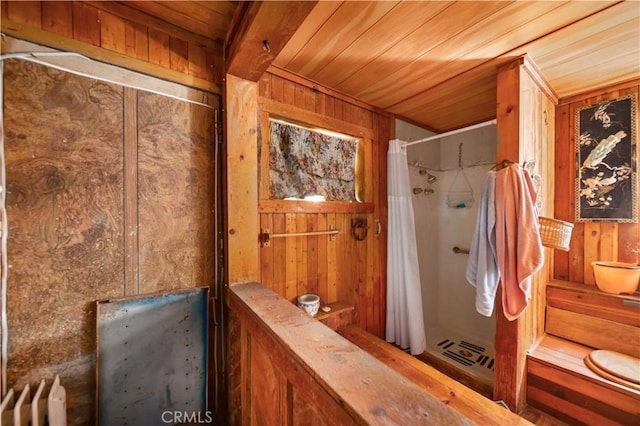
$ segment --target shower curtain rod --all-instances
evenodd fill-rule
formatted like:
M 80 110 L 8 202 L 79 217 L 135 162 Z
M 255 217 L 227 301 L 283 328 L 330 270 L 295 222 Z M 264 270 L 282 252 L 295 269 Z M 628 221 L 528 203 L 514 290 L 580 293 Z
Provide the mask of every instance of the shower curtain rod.
M 443 133 L 434 135 L 420 140 L 409 142 L 405 142 L 402 147 L 405 147 L 444 137 L 464 132 L 494 124 L 496 124 L 496 119 L 495 119 L 462 128 Z

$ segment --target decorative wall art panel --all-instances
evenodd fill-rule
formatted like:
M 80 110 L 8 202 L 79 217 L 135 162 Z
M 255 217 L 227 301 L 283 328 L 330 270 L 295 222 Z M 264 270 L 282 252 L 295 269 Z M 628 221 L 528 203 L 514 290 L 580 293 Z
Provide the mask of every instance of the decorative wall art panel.
M 575 115 L 576 137 L 576 222 L 602 221 L 627 222 L 637 223 L 638 219 L 637 128 L 637 96 L 633 94 L 577 109 Z

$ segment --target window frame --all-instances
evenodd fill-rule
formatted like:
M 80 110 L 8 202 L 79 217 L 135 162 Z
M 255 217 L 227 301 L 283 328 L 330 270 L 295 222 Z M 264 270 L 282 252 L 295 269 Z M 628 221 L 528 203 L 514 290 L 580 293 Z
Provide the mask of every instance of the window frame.
M 368 183 L 372 181 L 372 135 L 370 130 L 314 113 L 297 114 L 291 109 L 284 111 L 273 111 L 261 104 L 261 111 L 259 119 L 260 133 L 258 140 L 259 166 L 258 184 L 259 212 L 289 212 L 306 213 L 329 212 L 371 212 L 375 209 L 372 200 L 372 189 Z M 282 121 L 310 129 L 316 128 L 359 139 L 355 174 L 356 178 L 355 187 L 357 201 L 322 201 L 318 202 L 299 200 L 269 199 L 269 163 L 270 123 L 271 119 Z

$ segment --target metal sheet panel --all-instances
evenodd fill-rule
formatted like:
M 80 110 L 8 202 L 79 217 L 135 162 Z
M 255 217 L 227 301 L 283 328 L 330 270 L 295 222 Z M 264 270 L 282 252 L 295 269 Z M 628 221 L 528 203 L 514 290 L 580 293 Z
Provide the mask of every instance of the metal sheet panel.
M 103 426 L 120 425 L 166 425 L 166 419 L 173 419 L 176 412 L 187 413 L 206 413 L 208 288 L 198 288 L 168 293 L 97 302 L 97 379 L 98 423 Z

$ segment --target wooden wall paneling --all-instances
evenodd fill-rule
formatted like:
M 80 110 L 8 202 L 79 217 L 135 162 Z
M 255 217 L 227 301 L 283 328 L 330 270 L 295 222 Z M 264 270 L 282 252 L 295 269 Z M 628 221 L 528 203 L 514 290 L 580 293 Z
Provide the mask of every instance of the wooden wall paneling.
M 140 268 L 138 223 L 139 225 L 138 208 L 138 114 L 137 91 L 131 88 L 124 88 L 124 115 L 127 119 L 124 124 L 124 156 L 123 161 L 124 183 L 123 194 L 124 202 L 123 206 L 124 228 L 124 296 L 140 294 L 140 283 L 139 278 Z
M 618 260 L 622 262 L 633 263 L 640 264 L 640 224 L 625 223 L 621 223 L 617 225 L 619 230 L 618 235 Z
M 368 275 L 371 273 L 367 270 L 367 258 L 368 254 L 367 249 L 367 240 L 357 241 L 354 240 L 357 248 L 358 258 L 357 293 L 358 291 L 359 301 L 358 308 L 361 326 L 366 330 L 373 327 L 373 324 L 369 324 L 367 321 L 369 317 L 369 311 L 368 300 L 373 289 L 369 287 Z M 357 217 L 366 219 L 369 218 L 365 215 Z M 368 234 L 366 238 L 370 238 Z
M 277 76 L 272 76 L 270 83 L 270 99 L 279 102 L 283 102 L 284 96 L 284 81 L 281 77 Z M 304 105 L 295 104 L 295 106 L 300 107 Z
M 230 424 L 283 424 L 290 417 L 289 424 L 339 424 L 346 425 L 354 423 L 348 414 L 318 384 L 315 378 L 287 353 L 287 348 L 282 346 L 255 321 L 242 313 L 240 321 L 247 337 L 238 343 L 246 348 L 240 350 L 242 355 L 241 376 L 250 376 L 243 380 L 244 391 L 248 396 L 243 397 L 241 405 L 243 422 Z M 252 370 L 262 367 L 253 363 L 253 353 L 256 351 L 262 352 L 268 358 L 263 361 L 262 365 L 272 363 L 274 371 L 279 371 L 283 379 L 274 375 L 262 375 L 259 387 L 250 385 L 255 376 Z M 320 419 L 292 417 L 304 415 L 310 411 L 320 415 Z M 264 386 L 271 388 L 270 398 L 265 398 Z M 272 422 L 262 423 L 262 418 L 271 418 Z M 259 398 L 263 404 L 255 402 Z M 279 385 L 274 387 L 274 381 Z M 303 409 L 304 405 L 310 409 Z M 231 304 L 233 310 L 234 303 Z
M 0 3 L 0 16 L 3 20 L 4 19 L 8 18 L 8 1 L 6 0 L 1 0 Z
M 319 290 L 319 281 L 318 254 L 319 238 L 329 238 L 325 236 L 307 236 L 307 270 L 306 279 L 308 292 L 318 294 Z M 318 226 L 318 214 L 309 214 L 307 217 L 307 228 L 308 232 L 314 232 L 320 230 Z
M 73 9 L 71 1 L 42 1 L 42 28 L 43 30 L 69 37 L 73 37 Z
M 636 357 L 640 357 L 640 349 L 637 344 L 640 339 L 640 328 L 584 314 L 548 307 L 547 312 L 547 333 L 597 349 L 608 349 Z
M 297 281 L 297 246 L 298 238 L 291 237 L 286 240 L 285 255 L 285 286 L 286 288 L 284 297 L 288 300 L 294 301 L 298 294 Z M 285 213 L 285 232 L 290 233 L 295 233 L 297 230 L 297 218 L 296 214 L 290 213 Z
M 96 46 L 100 46 L 100 21 L 98 11 L 96 8 L 79 2 L 73 2 L 73 35 L 74 39 Z
M 221 80 L 220 76 L 223 68 L 224 68 L 223 63 L 222 55 L 218 54 L 220 53 L 218 49 L 205 49 L 206 76 L 206 80 L 215 82 Z
M 3 33 L 63 50 L 74 51 L 99 60 L 139 71 L 220 94 L 222 49 L 220 45 L 215 42 L 180 29 L 169 23 L 164 23 L 142 14 L 127 6 L 113 2 L 14 2 L 6 3 L 6 19 L 1 20 Z
M 555 160 L 554 165 L 555 170 L 554 175 L 554 192 L 556 195 L 554 198 L 554 217 L 560 220 L 570 222 L 574 222 L 574 216 L 571 208 L 572 204 L 566 202 L 566 198 L 570 197 L 574 192 L 574 174 L 570 169 L 574 158 L 568 145 L 574 146 L 569 143 L 571 131 L 569 121 L 569 110 L 568 106 L 557 106 L 555 117 L 555 148 L 554 156 Z M 566 251 L 558 250 L 554 250 L 553 254 L 554 258 L 554 267 L 553 274 L 555 279 L 569 280 L 569 255 Z
M 227 333 L 227 337 L 225 342 L 227 357 L 226 361 L 227 369 L 228 420 L 230 425 L 244 424 L 241 421 L 243 400 L 242 395 L 243 390 L 242 381 L 242 376 L 245 362 L 242 358 L 242 355 L 247 346 L 243 334 L 241 322 L 236 313 L 232 310 L 228 310 Z
M 107 12 L 101 11 L 99 13 L 100 20 L 101 40 L 101 47 L 112 51 L 125 54 L 127 53 L 126 36 L 126 24 L 124 20 Z
M 335 213 L 336 227 L 342 231 L 336 235 L 336 301 L 343 301 L 347 303 L 352 303 L 351 299 L 348 296 L 347 290 L 351 285 L 351 279 L 349 275 L 351 268 L 348 267 L 349 263 L 350 252 L 347 246 L 349 231 L 347 227 L 346 217 L 347 215 L 343 213 Z
M 270 168 L 269 164 L 270 160 L 269 155 L 270 128 L 269 113 L 260 110 L 258 122 L 259 127 L 258 138 L 258 147 L 259 159 L 258 180 L 259 190 L 258 194 L 259 200 L 265 200 L 270 198 L 270 180 L 269 176 Z
M 91 423 L 94 401 L 93 353 L 95 349 L 95 316 L 91 302 L 96 299 L 123 296 L 123 223 L 122 219 L 123 163 L 123 92 L 121 87 L 19 60 L 9 60 L 4 63 L 4 121 L 7 180 L 7 206 L 9 221 L 8 252 L 11 268 L 8 272 L 9 363 L 8 368 L 9 387 L 22 388 L 27 384 L 35 385 L 43 378 L 59 373 L 67 391 L 68 420 L 72 423 Z
M 297 237 L 296 268 L 296 281 L 297 295 L 307 293 L 308 263 L 308 238 L 304 236 Z M 298 213 L 296 216 L 296 232 L 307 232 L 308 230 L 307 224 L 308 214 Z
M 379 284 L 380 259 L 375 257 L 379 239 L 375 238 L 376 200 L 379 206 L 384 206 L 386 201 L 386 191 L 380 199 L 372 183 L 376 177 L 381 154 L 385 163 L 389 124 L 385 121 L 384 149 L 379 151 L 377 130 L 373 112 L 338 98 L 300 78 L 293 78 L 285 73 L 266 73 L 259 81 L 260 104 L 260 120 L 265 128 L 269 115 L 304 124 L 321 127 L 361 138 L 364 148 L 364 161 L 366 189 L 365 203 L 323 203 L 319 205 L 266 199 L 267 189 L 266 179 L 260 179 L 261 194 L 259 205 L 262 214 L 284 212 L 287 225 L 295 222 L 297 232 L 329 229 L 332 225 L 341 231 L 332 242 L 328 236 L 311 236 L 290 238 L 284 254 L 286 261 L 284 280 L 289 281 L 294 275 L 291 270 L 289 253 L 296 253 L 295 266 L 296 291 L 291 294 L 286 286 L 282 292 L 290 298 L 304 292 L 318 292 L 324 304 L 339 301 L 354 305 L 356 321 L 374 332 L 381 333 L 380 313 L 377 307 L 381 304 Z M 367 217 L 369 227 L 367 240 L 357 243 L 351 236 L 351 218 Z M 268 166 L 266 154 L 261 157 L 261 176 L 267 176 Z M 263 133 L 264 141 L 269 137 Z
M 141 24 L 130 22 L 126 22 L 125 33 L 126 54 L 131 57 L 147 62 L 149 59 L 149 41 L 147 27 Z M 196 76 L 202 78 L 202 75 Z M 194 73 L 188 73 L 192 75 Z M 192 65 L 190 61 L 190 65 Z
M 133 2 L 129 1 L 125 2 L 107 1 L 81 1 L 86 5 L 119 17 L 127 21 L 145 25 L 151 30 L 176 37 L 183 40 L 192 41 L 210 49 L 220 49 L 220 47 L 214 39 L 200 35 L 179 26 L 174 22 L 168 22 L 155 17 L 151 14 L 145 13 L 131 6 Z
M 332 240 L 330 238 L 326 240 L 327 261 L 327 282 L 326 299 L 328 303 L 338 302 L 337 293 L 337 277 L 338 273 L 337 269 L 338 247 L 338 235 L 336 238 Z M 336 213 L 329 213 L 327 216 L 327 226 L 331 229 L 340 229 L 336 221 Z
M 282 102 L 291 105 L 295 104 L 296 91 L 297 85 L 293 81 L 289 80 L 284 80 L 282 87 Z
M 170 65 L 171 69 L 185 74 L 188 73 L 189 64 L 188 57 L 188 43 L 185 41 L 175 37 L 170 37 Z
M 584 237 L 583 260 L 583 266 L 584 270 L 583 275 L 583 283 L 588 284 L 595 285 L 595 278 L 593 272 L 592 262 L 598 260 L 600 256 L 600 249 L 601 227 L 599 222 L 589 222 L 584 224 Z
M 214 207 L 213 194 L 213 111 L 205 107 L 176 100 L 172 98 L 141 91 L 138 95 L 138 156 L 139 178 L 138 195 L 140 254 L 140 288 L 143 293 L 170 289 L 212 285 L 214 281 L 213 252 Z
M 189 44 L 188 58 L 189 60 L 189 66 L 188 73 L 199 78 L 206 79 L 207 77 L 207 65 L 206 50 L 201 46 L 195 43 L 191 42 Z
M 387 196 L 387 156 L 389 140 L 395 138 L 395 121 L 388 116 L 376 115 L 377 133 L 377 142 L 373 151 L 373 155 L 372 164 L 377 168 L 378 172 L 374 174 L 374 187 L 372 193 L 374 199 L 376 214 L 380 227 L 380 234 L 376 237 L 377 241 L 374 257 L 380 260 L 376 266 L 379 291 L 377 303 L 380 307 L 379 317 L 378 321 L 379 327 L 379 337 L 384 338 L 386 319 L 386 288 L 387 266 L 387 227 L 388 219 Z M 378 231 L 376 223 L 376 233 Z
M 587 381 L 580 381 L 571 388 L 572 382 L 577 381 L 575 377 L 569 374 L 532 361 L 530 378 L 531 382 L 528 386 L 527 391 L 531 405 L 542 410 L 558 419 L 571 424 L 582 424 L 615 425 L 624 424 L 634 417 L 602 402 L 603 391 Z M 596 397 L 585 397 L 584 393 L 590 386 L 594 388 L 598 394 Z M 600 414 L 603 410 L 609 414 L 606 415 Z
M 277 366 L 273 365 L 270 355 L 272 349 L 271 345 L 262 343 L 260 339 L 251 339 L 250 344 L 249 353 L 251 358 L 249 362 L 251 367 L 248 372 L 251 376 L 250 380 L 254 385 L 250 387 L 251 413 L 251 424 L 275 425 L 281 423 L 283 419 L 280 408 L 282 403 L 282 389 L 280 385 L 280 373 Z
M 286 264 L 285 260 L 286 250 L 286 246 L 291 238 L 292 237 L 286 237 L 282 238 L 276 238 L 271 240 L 273 259 L 273 288 L 278 294 L 284 297 L 286 294 Z M 271 228 L 273 233 L 286 233 L 286 222 L 284 213 L 278 213 L 276 214 L 271 214 Z
M 378 335 L 379 324 L 377 320 L 378 316 L 376 312 L 378 308 L 377 297 L 375 265 L 377 260 L 374 259 L 375 251 L 375 235 L 374 214 L 367 214 L 367 237 L 364 243 L 366 243 L 366 251 L 367 255 L 365 259 L 366 263 L 364 267 L 366 283 L 366 289 L 365 293 L 366 303 L 366 317 L 367 329 L 373 334 Z
M 316 236 L 317 244 L 316 248 L 317 258 L 317 268 L 316 272 L 317 278 L 317 289 L 321 299 L 321 303 L 324 304 L 328 302 L 328 266 L 329 262 L 328 257 L 328 243 L 332 243 L 331 236 Z M 326 213 L 317 213 L 317 230 L 320 231 L 329 230 L 329 227 Z
M 272 289 L 277 292 L 279 290 L 275 288 L 274 277 L 274 254 L 273 243 L 278 239 L 270 239 L 269 244 L 260 246 L 260 282 L 267 287 Z M 270 233 L 276 233 L 273 229 L 273 215 L 269 214 L 260 214 L 260 233 L 264 230 L 269 230 Z
M 149 62 L 165 68 L 170 68 L 170 36 L 163 32 L 149 27 L 148 31 L 149 49 L 148 47 L 149 55 Z
M 599 260 L 603 260 L 614 261 L 618 259 L 618 244 L 619 240 L 618 236 L 619 232 L 619 224 L 612 222 L 603 222 L 601 225 L 601 238 L 599 246 L 600 249 Z
M 41 27 L 42 19 L 41 1 L 24 1 L 17 5 L 13 2 L 8 2 L 8 8 L 7 15 L 8 19 L 34 27 L 39 28 Z
M 568 289 L 552 287 L 548 287 L 547 291 L 548 295 L 548 306 L 554 308 L 575 312 L 637 327 L 640 327 L 640 317 L 635 307 L 631 305 L 625 305 L 623 295 L 611 295 L 599 292 L 598 290 L 594 289 L 589 292 L 584 291 L 584 287 L 579 284 L 573 284 L 573 286 L 580 286 L 579 291 L 575 289 Z

